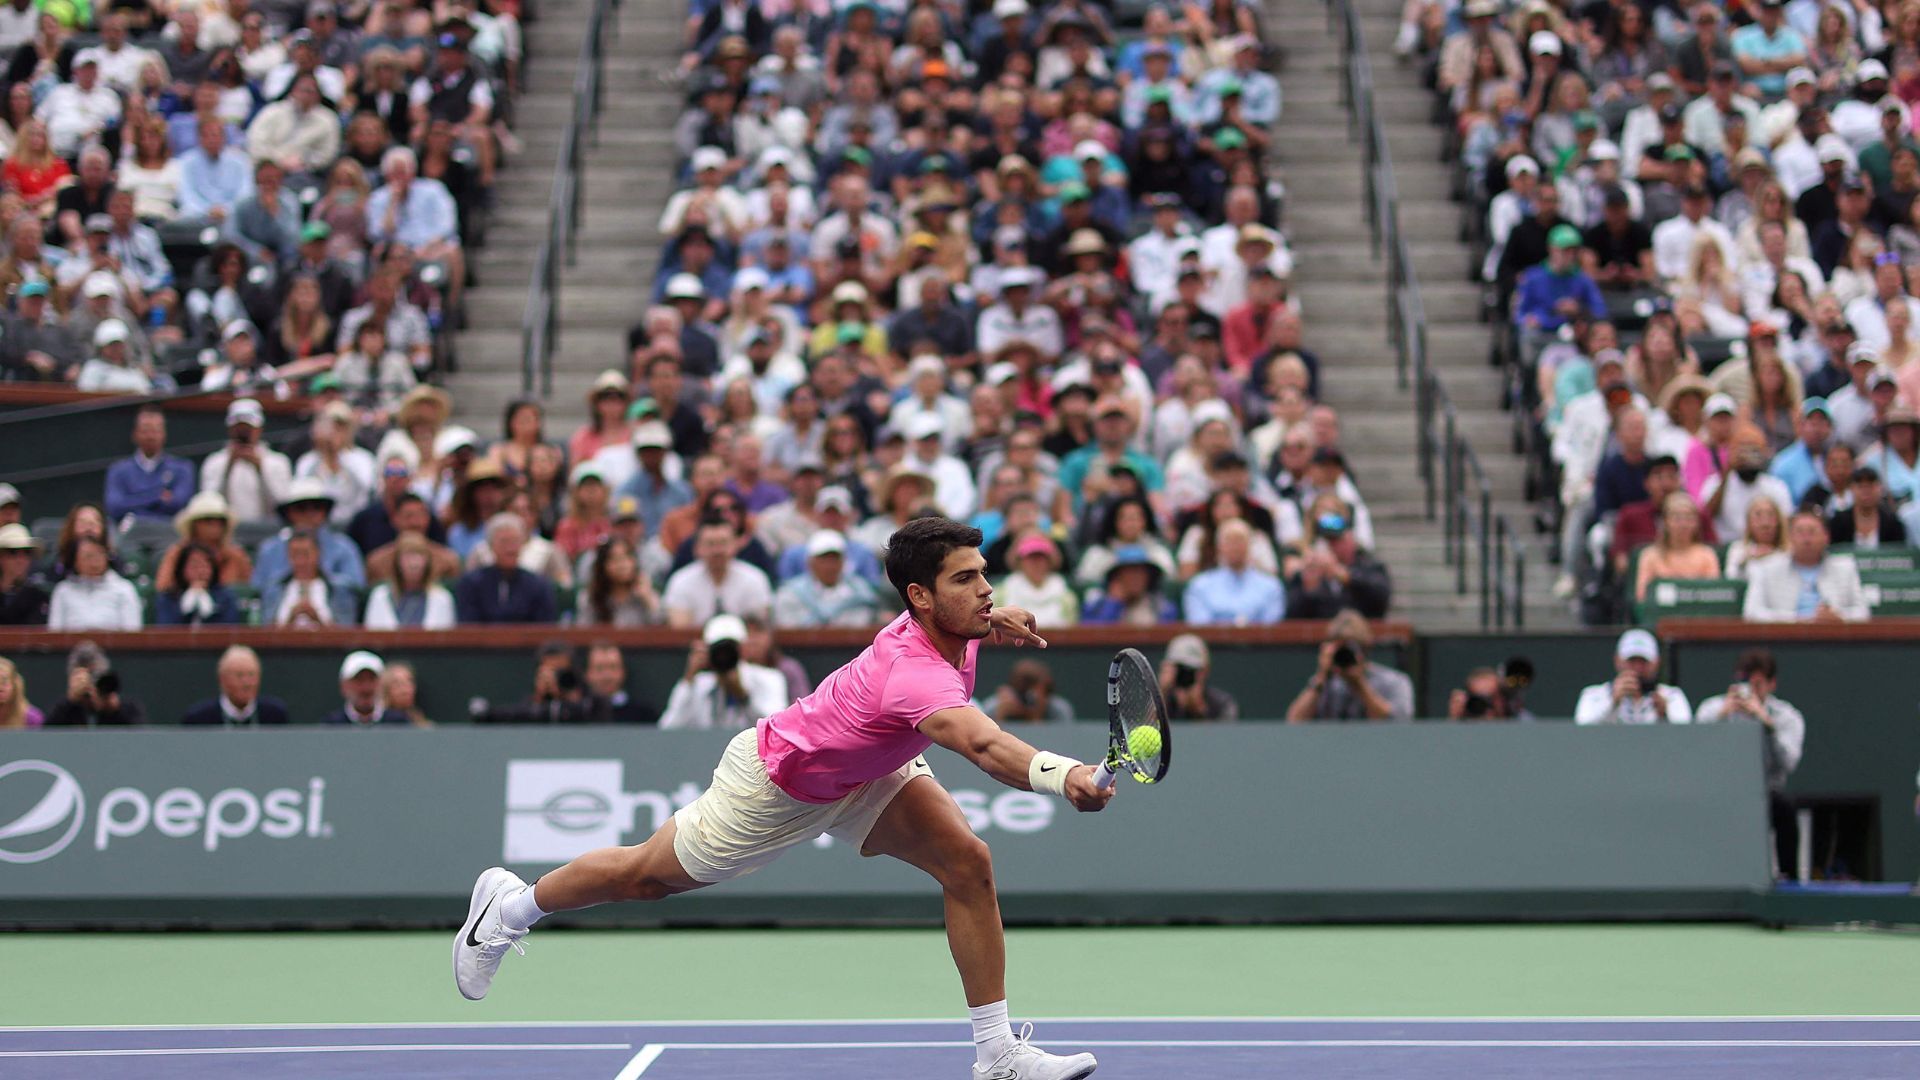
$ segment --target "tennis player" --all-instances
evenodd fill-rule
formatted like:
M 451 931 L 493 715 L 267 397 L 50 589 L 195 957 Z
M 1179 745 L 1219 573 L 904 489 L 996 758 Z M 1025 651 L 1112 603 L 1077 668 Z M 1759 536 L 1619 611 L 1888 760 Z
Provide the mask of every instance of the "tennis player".
M 1063 797 L 1080 811 L 1099 811 L 1113 794 L 1096 786 L 1092 766 L 1033 747 L 1003 730 L 971 703 L 980 643 L 985 638 L 1046 648 L 1032 613 L 993 606 L 978 530 L 948 519 L 923 517 L 892 534 L 885 560 L 887 574 L 907 606 L 858 657 L 826 677 L 812 694 L 736 735 L 723 754 L 708 790 L 639 846 L 597 849 L 538 879 L 534 886 L 498 866 L 480 875 L 452 952 L 458 990 L 468 999 L 484 998 L 506 952 L 547 914 L 621 901 L 658 900 L 752 873 L 794 846 L 826 833 L 856 846 L 864 856 L 888 855 L 928 872 L 943 888 L 947 933 L 972 1018 L 978 1080 L 1080 1080 L 1098 1065 L 1090 1053 L 1064 1057 L 1045 1053 L 1011 1030 L 1005 987 L 1005 944 L 989 851 L 920 755 L 932 742 L 950 748 L 1007 786 Z

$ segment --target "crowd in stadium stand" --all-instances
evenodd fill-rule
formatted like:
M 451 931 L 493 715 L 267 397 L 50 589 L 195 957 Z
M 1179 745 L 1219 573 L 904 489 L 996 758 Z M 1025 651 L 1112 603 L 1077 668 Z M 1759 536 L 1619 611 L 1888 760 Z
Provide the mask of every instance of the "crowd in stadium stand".
M 80 2 L 0 7 L 0 56 L 9 57 L 0 107 L 0 286 L 5 293 L 0 379 L 118 393 L 154 393 L 194 387 L 288 398 L 334 384 L 362 422 L 382 422 L 400 395 L 444 366 L 443 330 L 457 324 L 467 272 L 465 246 L 477 240 L 502 145 L 513 145 L 505 124 L 521 53 L 516 2 L 349 0 L 89 4 Z
M 1506 323 L 1515 408 L 1525 411 L 1561 536 L 1558 595 L 1576 598 L 1589 622 L 1626 616 L 1659 583 L 1739 578 L 1750 620 L 1863 620 L 1870 609 L 1853 553 L 1907 548 L 1920 538 L 1920 199 L 1920 6 L 1822 1 L 1571 5 L 1472 0 L 1458 6 L 1410 0 L 1397 47 L 1404 56 L 1423 56 L 1449 116 L 1451 143 L 1486 255 L 1479 268 L 1494 316 Z
M 899 608 L 879 566 L 888 535 L 905 520 L 935 512 L 978 525 L 1001 601 L 1034 608 L 1046 623 L 1253 625 L 1388 610 L 1392 584 L 1371 551 L 1374 528 L 1339 448 L 1339 416 L 1317 400 L 1319 362 L 1305 347 L 1269 150 L 1282 99 L 1254 4 L 1152 7 L 1139 27 L 1118 28 L 1106 3 L 757 4 L 718 0 L 688 10 L 675 190 L 660 213 L 665 249 L 620 363 L 583 388 L 591 419 L 576 432 L 549 432 L 539 402 L 516 402 L 489 434 L 451 423 L 453 398 L 431 382 L 434 331 L 451 297 L 421 296 L 418 268 L 432 261 L 457 285 L 459 238 L 395 230 L 392 192 L 408 191 L 408 224 L 453 223 L 458 191 L 483 188 L 491 148 L 463 187 L 420 178 L 412 156 L 380 149 L 408 124 L 404 103 L 377 125 L 382 90 L 361 94 L 338 146 L 304 118 L 375 75 L 364 46 L 359 81 L 314 59 L 336 52 L 311 26 L 288 39 L 289 65 L 239 77 L 253 122 L 220 125 L 235 93 L 217 78 L 192 88 L 149 149 L 166 154 L 190 134 L 181 201 L 223 219 L 224 240 L 192 269 L 193 288 L 141 292 L 129 266 L 115 285 L 139 313 L 126 319 L 71 262 L 114 259 L 124 227 L 157 249 L 113 170 L 111 129 L 71 140 L 83 179 L 51 197 L 65 207 L 91 168 L 110 192 L 104 249 L 82 214 L 64 260 L 32 245 L 52 280 L 15 259 L 17 316 L 53 331 L 81 320 L 101 346 L 57 358 L 44 374 L 135 391 L 162 386 L 157 351 L 183 339 L 216 351 L 200 386 L 305 397 L 312 423 L 290 447 L 265 437 L 261 403 L 243 396 L 227 411 L 228 445 L 200 462 L 169 455 L 164 412 L 144 411 L 97 504 L 10 510 L 26 527 L 0 532 L 4 620 L 77 630 L 230 623 L 387 628 L 511 623 L 699 627 L 723 612 L 790 628 L 875 625 Z M 433 160 L 440 98 L 455 91 L 477 15 L 440 21 L 438 48 L 402 53 L 430 66 L 413 88 L 412 133 Z M 312 126 L 314 144 L 248 162 L 226 142 Z M 476 111 L 453 135 L 491 146 L 479 80 L 466 92 Z M 237 199 L 193 186 L 230 173 Z M 324 191 L 305 220 L 296 182 Z M 38 236 L 37 216 L 18 210 L 16 234 Z

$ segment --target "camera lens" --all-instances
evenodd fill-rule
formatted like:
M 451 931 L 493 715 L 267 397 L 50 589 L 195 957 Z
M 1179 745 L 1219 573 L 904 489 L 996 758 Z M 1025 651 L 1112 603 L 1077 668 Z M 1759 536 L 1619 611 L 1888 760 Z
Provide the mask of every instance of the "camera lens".
M 1358 656 L 1356 651 L 1351 645 L 1343 644 L 1335 650 L 1333 657 L 1333 663 L 1336 667 L 1345 668 L 1353 667 L 1358 661 Z
M 723 640 L 713 644 L 709 649 L 708 657 L 710 666 L 717 674 L 731 671 L 737 667 L 740 661 L 740 643 L 730 640 Z

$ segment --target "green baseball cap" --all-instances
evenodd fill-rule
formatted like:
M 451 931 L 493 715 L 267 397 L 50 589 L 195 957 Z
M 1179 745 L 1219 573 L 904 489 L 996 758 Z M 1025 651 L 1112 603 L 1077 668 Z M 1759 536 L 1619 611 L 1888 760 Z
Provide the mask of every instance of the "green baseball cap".
M 1243 148 L 1246 144 L 1246 137 L 1236 128 L 1226 128 L 1214 136 L 1214 144 L 1217 149 L 1228 150 Z
M 340 378 L 332 372 L 323 372 L 317 376 L 309 383 L 308 390 L 310 394 L 342 390 L 344 385 Z
M 1217 92 L 1220 97 L 1242 95 L 1244 88 L 1242 82 L 1236 78 L 1230 78 L 1223 81 L 1218 85 Z
M 626 417 L 628 421 L 636 421 L 649 416 L 658 416 L 659 408 L 652 398 L 646 397 L 634 401 L 627 410 Z
M 302 243 L 328 240 L 331 236 L 332 229 L 325 221 L 317 220 L 310 220 L 301 228 L 300 239 Z
M 847 148 L 842 155 L 846 160 L 864 166 L 871 165 L 873 159 L 871 153 L 863 147 L 853 146 Z
M 1090 198 L 1090 190 L 1083 182 L 1072 181 L 1062 185 L 1059 191 L 1059 197 L 1062 202 L 1071 202 Z
M 1582 246 L 1582 237 L 1578 230 L 1569 224 L 1562 224 L 1554 227 L 1548 234 L 1548 243 L 1551 248 L 1577 248 Z
M 1169 87 L 1162 85 L 1155 85 L 1147 89 L 1144 96 L 1146 102 L 1150 104 L 1159 103 L 1170 103 L 1172 99 L 1172 92 Z
M 838 324 L 836 330 L 836 339 L 838 343 L 843 344 L 859 343 L 863 341 L 867 332 L 864 324 L 850 321 L 843 321 Z

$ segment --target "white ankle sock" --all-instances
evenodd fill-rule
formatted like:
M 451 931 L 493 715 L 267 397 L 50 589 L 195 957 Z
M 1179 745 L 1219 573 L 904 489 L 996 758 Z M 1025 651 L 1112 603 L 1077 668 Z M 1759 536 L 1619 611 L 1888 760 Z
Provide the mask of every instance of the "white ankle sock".
M 995 1003 L 969 1008 L 978 1065 L 984 1069 L 992 1065 L 1013 1043 L 1013 1035 L 1009 1019 L 1008 1003 L 1004 999 Z
M 502 920 L 507 926 L 522 929 L 529 929 L 548 913 L 540 908 L 534 898 L 534 887 L 529 885 L 507 894 L 501 901 L 500 912 Z

